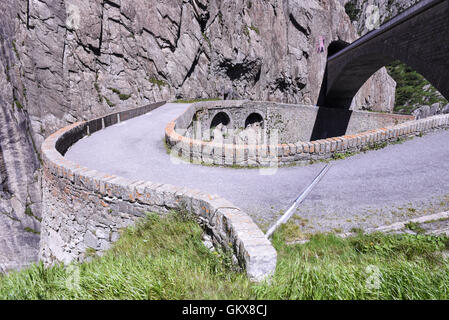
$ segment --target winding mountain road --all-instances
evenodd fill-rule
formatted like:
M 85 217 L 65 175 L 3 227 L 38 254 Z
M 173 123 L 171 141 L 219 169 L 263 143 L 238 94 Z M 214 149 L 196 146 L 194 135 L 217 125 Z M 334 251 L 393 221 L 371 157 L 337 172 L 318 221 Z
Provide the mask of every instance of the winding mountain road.
M 333 161 L 331 169 L 298 209 L 295 221 L 301 222 L 304 232 L 329 231 L 347 231 L 355 227 L 373 227 L 403 220 L 407 218 L 449 209 L 449 131 L 441 130 L 398 144 L 390 145 L 383 149 L 359 154 L 342 160 Z M 166 124 L 183 112 L 190 105 L 169 103 L 150 113 L 104 129 L 82 139 L 69 149 L 64 157 L 89 168 L 129 178 L 189 187 L 222 196 L 246 211 L 264 230 L 290 206 L 297 196 L 313 179 L 325 164 L 321 162 L 312 165 L 278 168 L 273 175 L 264 175 L 257 169 L 239 169 L 196 165 L 171 159 L 164 145 L 164 129 Z

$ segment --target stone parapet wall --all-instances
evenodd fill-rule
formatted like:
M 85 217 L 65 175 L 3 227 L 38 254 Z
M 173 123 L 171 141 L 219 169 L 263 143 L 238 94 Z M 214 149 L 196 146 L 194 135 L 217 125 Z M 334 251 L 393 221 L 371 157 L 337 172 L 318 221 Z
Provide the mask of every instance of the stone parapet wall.
M 159 103 L 140 108 L 112 114 L 86 122 L 75 123 L 58 131 L 46 139 L 42 145 L 43 165 L 43 206 L 40 250 L 39 257 L 47 265 L 57 262 L 83 261 L 93 253 L 101 254 L 106 250 L 119 238 L 121 229 L 131 225 L 148 212 L 164 214 L 172 210 L 180 211 L 185 210 L 193 214 L 201 225 L 212 238 L 215 246 L 232 252 L 234 262 L 239 264 L 254 281 L 262 280 L 275 271 L 277 255 L 275 250 L 262 232 L 247 214 L 228 201 L 218 196 L 186 188 L 152 182 L 128 179 L 89 169 L 67 160 L 63 156 L 69 147 L 85 135 L 91 134 L 108 126 L 148 112 L 164 104 Z
M 359 133 L 307 142 L 287 143 L 282 143 L 270 145 L 262 144 L 228 144 L 220 142 L 209 142 L 193 139 L 182 135 L 177 132 L 177 120 L 173 121 L 167 124 L 165 132 L 166 140 L 173 154 L 193 163 L 226 166 L 256 166 L 269 167 L 327 159 L 338 153 L 356 152 L 366 150 L 380 144 L 394 142 L 401 138 L 412 136 L 435 129 L 449 127 L 449 114 L 445 114 L 417 120 L 412 120 L 382 128 L 370 130 Z M 189 109 L 183 114 L 188 115 Z
M 413 116 L 396 114 L 338 109 L 297 104 L 292 104 L 264 101 L 236 100 L 221 100 L 217 101 L 208 101 L 196 103 L 188 107 L 185 112 L 175 119 L 175 129 L 181 135 L 205 141 L 211 141 L 213 122 L 217 115 L 224 114 L 228 117 L 229 121 L 226 125 L 226 129 L 231 131 L 229 137 L 246 129 L 246 120 L 252 115 L 257 115 L 262 118 L 263 136 L 272 136 L 275 131 L 279 140 L 275 143 L 295 143 L 299 141 L 307 142 L 318 136 L 322 137 L 355 134 L 369 130 L 394 125 L 407 121 L 414 120 Z

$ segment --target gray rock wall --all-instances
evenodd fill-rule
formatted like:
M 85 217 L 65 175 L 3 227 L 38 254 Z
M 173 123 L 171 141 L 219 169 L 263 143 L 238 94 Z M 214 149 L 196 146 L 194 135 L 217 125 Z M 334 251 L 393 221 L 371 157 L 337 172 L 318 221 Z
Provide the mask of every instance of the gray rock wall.
M 425 105 L 420 107 L 415 110 L 414 110 L 412 114 L 418 119 L 420 119 L 432 116 L 439 114 L 448 114 L 449 112 L 449 104 L 445 105 L 444 105 L 440 103 L 435 103 L 431 105 Z
M 41 201 L 40 179 L 37 170 L 40 166 L 32 137 L 32 130 L 28 112 L 22 103 L 25 99 L 23 95 L 23 83 L 21 79 L 22 69 L 18 67 L 18 56 L 16 52 L 15 34 L 16 4 L 8 1 L 0 1 L 0 8 L 1 15 L 0 22 L 0 272 L 12 269 L 19 269 L 37 259 L 37 253 L 40 227 Z

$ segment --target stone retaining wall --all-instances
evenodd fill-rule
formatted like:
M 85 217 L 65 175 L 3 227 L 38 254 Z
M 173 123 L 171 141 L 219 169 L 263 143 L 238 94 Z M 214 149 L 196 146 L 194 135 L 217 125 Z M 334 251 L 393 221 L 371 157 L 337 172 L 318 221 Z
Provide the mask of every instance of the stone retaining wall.
M 190 162 L 202 164 L 211 164 L 223 166 L 253 166 L 272 167 L 331 158 L 334 154 L 360 151 L 368 149 L 384 143 L 394 142 L 399 139 L 419 134 L 438 128 L 449 128 L 449 113 L 418 120 L 412 120 L 398 124 L 354 134 L 312 141 L 283 144 L 262 145 L 250 144 L 229 144 L 217 142 L 207 142 L 186 137 L 177 132 L 178 124 L 177 119 L 167 124 L 165 132 L 166 141 L 174 154 Z M 183 125 L 195 109 L 193 105 L 181 116 Z
M 259 281 L 272 274 L 276 266 L 277 253 L 263 233 L 246 213 L 223 198 L 186 188 L 151 182 L 132 180 L 89 169 L 67 160 L 63 156 L 68 148 L 84 136 L 114 124 L 148 112 L 164 104 L 158 103 L 140 108 L 112 114 L 86 122 L 75 123 L 58 131 L 46 139 L 42 145 L 43 165 L 43 204 L 40 251 L 39 255 L 46 265 L 58 262 L 83 261 L 92 253 L 101 254 L 106 250 L 119 238 L 121 229 L 133 224 L 148 212 L 164 214 L 172 210 L 186 210 L 196 216 L 200 224 L 212 238 L 215 245 L 232 252 L 234 261 L 244 268 L 251 279 Z

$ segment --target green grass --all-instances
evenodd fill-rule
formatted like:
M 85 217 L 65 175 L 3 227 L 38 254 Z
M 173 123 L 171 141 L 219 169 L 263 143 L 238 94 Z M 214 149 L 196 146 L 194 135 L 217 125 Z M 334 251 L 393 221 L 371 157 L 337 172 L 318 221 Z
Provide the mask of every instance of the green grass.
M 256 26 L 252 25 L 244 25 L 242 30 L 244 34 L 248 37 L 248 42 L 250 39 L 250 30 L 252 30 L 258 35 L 260 35 L 260 31 Z
M 27 205 L 25 210 L 25 214 L 29 216 L 34 216 L 34 215 L 30 206 L 28 205 Z
M 206 33 L 203 32 L 202 34 L 203 38 L 208 44 L 209 48 L 212 48 L 212 45 L 210 40 L 206 34 Z
M 94 87 L 97 92 L 98 96 L 98 102 L 101 103 L 103 102 L 103 98 L 101 94 L 101 90 L 97 81 L 97 79 L 94 83 Z
M 256 32 L 256 34 L 260 35 L 260 31 L 256 26 L 252 25 L 248 27 L 250 28 L 248 29 L 254 30 L 252 31 Z
M 20 110 L 24 109 L 23 105 L 19 102 L 21 101 L 15 100 L 14 99 L 13 105 L 13 109 L 14 111 L 14 106 L 16 106 L 18 110 Z
M 131 96 L 131 94 L 126 94 L 120 93 L 122 92 L 118 89 L 109 87 L 108 89 L 110 90 L 119 96 L 119 98 L 121 101 L 125 101 L 129 99 Z
M 406 228 L 418 234 L 421 234 L 425 232 L 425 230 L 423 229 L 419 223 L 414 222 L 410 222 L 404 226 L 406 227 Z
M 70 276 L 70 269 L 59 265 L 46 269 L 40 264 L 18 273 L 13 273 L 0 279 L 0 299 L 158 299 L 215 298 L 220 299 L 232 295 L 243 299 L 243 295 L 236 295 L 236 288 L 240 289 L 250 285 L 244 274 L 232 271 L 228 257 L 223 254 L 211 253 L 201 242 L 202 229 L 195 222 L 185 217 L 173 214 L 161 219 L 156 215 L 149 215 L 145 222 L 125 231 L 121 238 L 105 256 L 94 258 L 91 262 L 75 265 L 79 267 L 80 281 L 78 288 L 67 289 L 66 283 Z
M 14 51 L 16 56 L 19 61 L 20 59 L 20 58 L 18 50 L 16 45 L 16 41 L 14 39 L 12 42 L 13 51 Z
M 340 160 L 348 158 L 358 154 L 368 152 L 368 151 L 379 150 L 385 148 L 390 144 L 400 144 L 407 140 L 405 139 L 407 138 L 401 138 L 399 137 L 396 141 L 384 142 L 377 142 L 372 145 L 366 145 L 359 150 L 361 151 L 347 151 L 343 153 L 341 152 L 337 152 L 333 153 L 331 158 L 322 160 L 322 161 L 327 162 L 330 160 Z
M 131 94 L 119 94 L 119 99 L 123 101 L 124 101 L 128 100 L 131 96 Z
M 176 103 L 192 103 L 208 101 L 219 101 L 222 99 L 218 98 L 200 98 L 196 99 L 179 99 L 173 102 Z
M 29 204 L 27 204 L 25 209 L 25 213 L 26 215 L 34 218 L 40 222 L 41 222 L 42 219 L 34 215 L 34 214 Z
M 434 87 L 421 75 L 406 65 L 399 62 L 400 61 L 396 61 L 387 66 L 388 74 L 397 82 L 395 104 L 394 111 L 409 114 L 414 111 L 417 107 L 424 105 L 430 105 L 436 103 L 448 104 L 448 101 L 442 97 Z M 424 87 L 430 85 L 429 90 L 424 90 Z
M 168 85 L 168 83 L 162 80 L 158 80 L 157 78 L 153 77 L 151 78 L 149 78 L 148 81 L 154 85 L 157 85 L 160 91 L 161 87 L 169 86 Z
M 356 154 L 355 152 L 345 151 L 347 152 L 342 153 L 336 152 L 332 154 L 332 160 L 340 160 L 345 159 L 352 156 Z
M 119 90 L 115 88 L 109 87 L 107 88 L 113 92 L 118 95 L 121 94 L 120 90 Z
M 25 231 L 30 233 L 37 234 L 38 234 L 39 236 L 40 232 L 33 229 L 29 227 L 25 227 L 24 229 Z
M 64 267 L 59 265 L 47 269 L 38 264 L 20 272 L 14 272 L 0 278 L 0 299 L 449 299 L 449 262 L 438 255 L 449 247 L 449 240 L 445 237 L 417 235 L 406 235 L 360 234 L 354 237 L 342 239 L 332 235 L 313 235 L 308 243 L 301 245 L 285 245 L 285 236 L 291 232 L 283 227 L 273 235 L 273 243 L 278 253 L 278 262 L 276 272 L 271 281 L 257 284 L 250 282 L 244 274 L 233 269 L 228 255 L 209 252 L 201 242 L 202 230 L 188 216 L 176 214 L 171 214 L 163 218 L 151 214 L 140 224 L 123 232 L 122 237 L 105 256 L 93 258 L 91 262 Z M 375 288 L 366 284 L 373 276 L 373 270 L 378 271 L 379 287 Z M 80 282 L 70 281 L 78 276 Z
M 112 108 L 116 106 L 116 104 L 115 104 L 109 100 L 106 96 L 103 96 L 104 99 L 108 105 L 108 106 Z
M 9 82 L 11 81 L 10 76 L 10 72 L 9 74 L 10 68 L 8 64 L 6 66 L 6 73 L 5 71 L 6 76 L 6 80 Z

